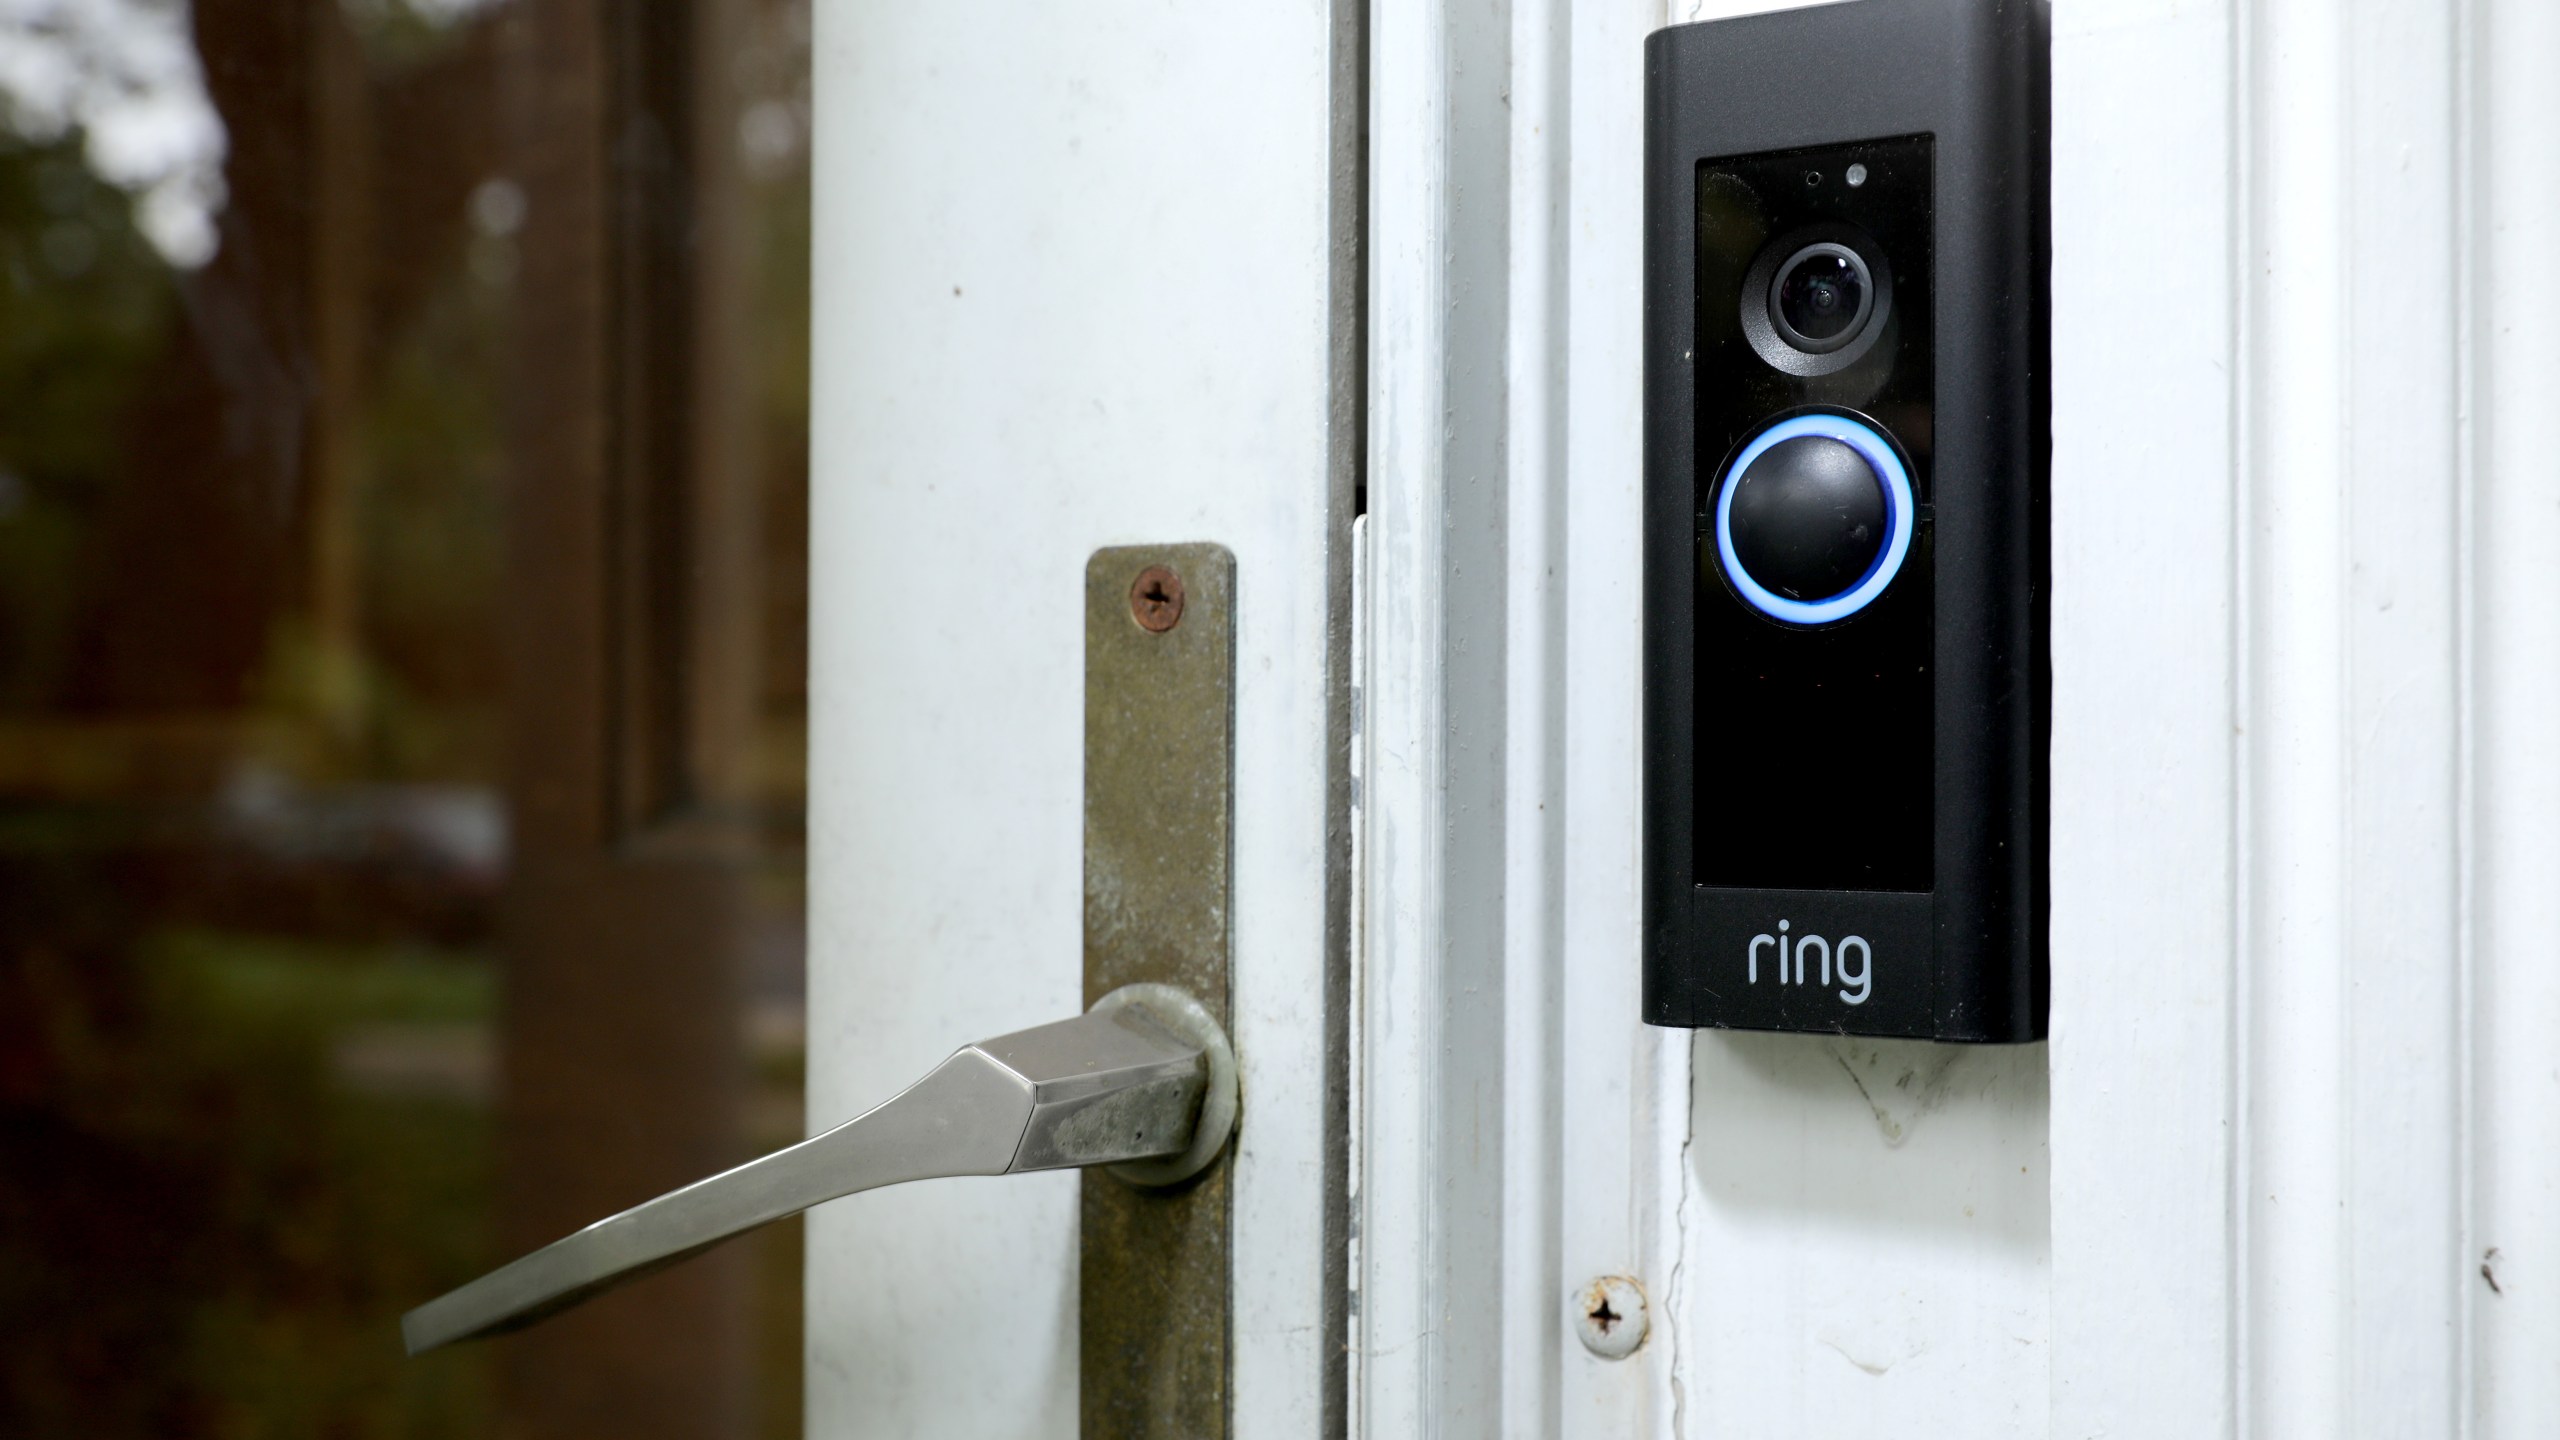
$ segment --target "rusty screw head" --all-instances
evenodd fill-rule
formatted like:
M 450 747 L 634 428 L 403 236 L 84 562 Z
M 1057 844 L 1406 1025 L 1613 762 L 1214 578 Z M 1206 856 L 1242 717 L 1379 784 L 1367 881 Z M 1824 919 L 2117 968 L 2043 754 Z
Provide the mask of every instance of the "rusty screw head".
M 1580 1340 L 1591 1353 L 1605 1359 L 1623 1359 L 1634 1353 L 1645 1342 L 1649 1329 L 1648 1305 L 1643 1291 L 1634 1279 L 1623 1276 L 1600 1276 L 1581 1289 L 1575 1297 L 1576 1327 Z
M 1181 578 L 1171 569 L 1163 565 L 1148 566 L 1136 578 L 1130 590 L 1129 602 L 1132 615 L 1138 625 L 1152 633 L 1161 633 L 1171 630 L 1178 623 L 1184 608 L 1185 594 Z

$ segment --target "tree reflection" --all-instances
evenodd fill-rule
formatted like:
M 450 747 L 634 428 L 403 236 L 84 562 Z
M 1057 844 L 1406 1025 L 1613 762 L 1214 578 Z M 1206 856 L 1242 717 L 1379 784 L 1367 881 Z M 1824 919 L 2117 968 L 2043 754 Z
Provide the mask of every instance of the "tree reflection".
M 563 338 L 718 332 L 735 384 L 675 380 L 633 392 L 680 408 L 695 447 L 665 457 L 674 553 L 702 549 L 727 609 L 667 600 L 705 644 L 756 657 L 741 670 L 668 663 L 668 694 L 698 716 L 731 674 L 752 680 L 727 729 L 686 731 L 688 779 L 592 847 L 599 858 L 716 830 L 717 903 L 684 914 L 696 951 L 726 967 L 700 1054 L 742 1056 L 747 1078 L 711 1131 L 740 1153 L 796 1138 L 806 267 L 806 6 L 751 0 L 200 0 L 0 0 L 0 1328 L 0 1435 L 479 1435 L 529 1424 L 485 1347 L 411 1366 L 397 1355 L 396 1314 L 501 1258 L 507 1117 L 525 1114 L 524 1072 L 550 1070 L 565 1124 L 604 1128 L 635 1063 L 692 1083 L 668 1055 L 603 1054 L 525 1020 L 528 955 L 582 953 L 527 872 L 524 809 L 523 735 L 551 703 L 518 642 L 558 618 L 525 610 L 527 508 L 563 481 L 537 459 L 557 433 L 591 435 L 597 456 L 626 455 L 647 418 L 608 386 L 558 387 Z M 529 62 L 546 30 L 585 34 L 597 59 L 656 52 L 730 79 L 686 94 L 699 122 L 670 141 L 688 184 L 649 189 L 649 154 L 528 122 L 560 76 Z M 716 183 L 731 233 L 663 288 L 617 282 L 584 318 L 532 278 L 537 244 L 615 254 L 630 212 L 705 203 Z M 797 1433 L 797 1237 L 783 1232 L 753 1250 L 752 1352 L 715 1381 L 763 1434 Z M 545 762 L 585 767 L 643 724 L 638 690 Z M 586 142 L 603 205 L 578 212 L 554 161 Z M 629 517 L 602 504 L 571 516 L 608 548 Z M 665 118 L 626 96 L 616 124 L 636 131 Z M 649 221 L 681 239 L 705 229 L 672 207 Z M 741 515 L 713 546 L 694 515 Z M 613 663 L 655 666 L 646 632 Z M 674 35 L 727 36 L 695 60 Z

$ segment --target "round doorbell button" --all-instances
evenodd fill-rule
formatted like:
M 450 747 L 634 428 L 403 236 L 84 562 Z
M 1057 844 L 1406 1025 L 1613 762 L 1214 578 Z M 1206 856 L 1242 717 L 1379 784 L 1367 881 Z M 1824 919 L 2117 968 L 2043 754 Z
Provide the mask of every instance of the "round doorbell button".
M 1874 428 L 1847 415 L 1819 413 L 1794 416 L 1767 427 L 1746 444 L 1729 466 L 1716 503 L 1716 541 L 1725 576 L 1744 601 L 1769 618 L 1793 625 L 1823 625 L 1846 619 L 1868 606 L 1891 584 L 1909 550 L 1915 505 L 1907 471 L 1894 447 Z
M 1730 524 L 1735 554 L 1742 571 L 1771 591 L 1796 601 L 1818 601 L 1847 591 L 1866 575 L 1885 546 L 1889 503 L 1867 459 L 1851 446 L 1826 436 L 1800 435 L 1770 447 L 1733 481 Z

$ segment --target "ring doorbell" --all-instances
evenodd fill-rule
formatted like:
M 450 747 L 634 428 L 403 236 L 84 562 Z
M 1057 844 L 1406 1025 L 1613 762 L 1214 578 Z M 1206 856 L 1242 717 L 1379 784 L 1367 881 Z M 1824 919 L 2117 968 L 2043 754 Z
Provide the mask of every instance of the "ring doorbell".
M 2046 1024 L 2047 585 L 2046 12 L 2040 0 L 1853 0 L 1666 29 L 1648 40 L 1645 380 L 1645 1018 L 1652 1023 L 1985 1041 L 2040 1039 Z

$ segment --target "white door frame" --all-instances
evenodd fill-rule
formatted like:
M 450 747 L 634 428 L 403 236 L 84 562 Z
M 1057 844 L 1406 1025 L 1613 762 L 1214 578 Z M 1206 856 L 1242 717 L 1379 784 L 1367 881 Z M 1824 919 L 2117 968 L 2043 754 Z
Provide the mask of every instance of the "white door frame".
M 1570 1291 L 1584 1279 L 1627 1274 L 1662 1298 L 1678 1278 L 1656 1264 L 1678 1220 L 1680 1143 L 1688 1128 L 1687 1038 L 1637 1024 L 1637 684 L 1642 37 L 1662 21 L 1658 4 L 1376 5 L 1371 34 L 1368 504 L 1362 759 L 1362 1051 L 1356 1412 L 1365 1436 L 1671 1433 L 1674 1345 L 1650 1343 L 1628 1362 L 1596 1360 L 1573 1338 Z

